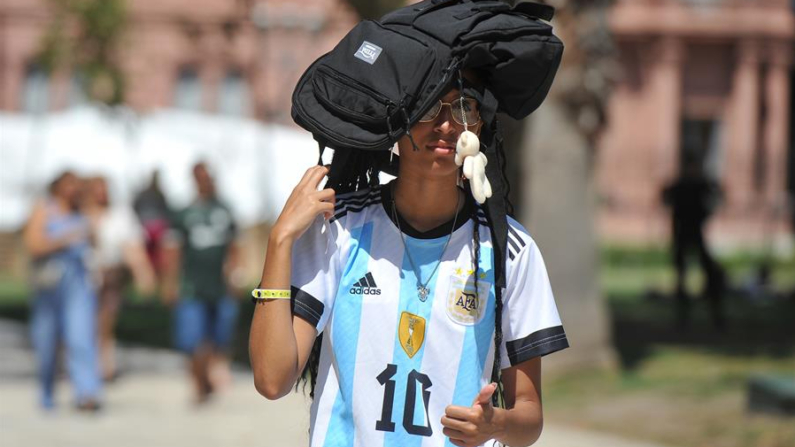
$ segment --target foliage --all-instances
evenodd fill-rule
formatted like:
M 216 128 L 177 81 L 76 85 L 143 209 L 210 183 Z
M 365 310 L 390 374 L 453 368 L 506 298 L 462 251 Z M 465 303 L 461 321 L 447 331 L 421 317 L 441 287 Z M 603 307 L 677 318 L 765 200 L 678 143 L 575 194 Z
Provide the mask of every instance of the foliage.
M 38 61 L 43 68 L 50 72 L 66 69 L 71 69 L 80 74 L 87 94 L 90 98 L 106 104 L 113 105 L 121 103 L 124 98 L 124 77 L 116 55 L 127 20 L 126 0 L 49 0 L 53 17 L 49 27 L 42 40 Z

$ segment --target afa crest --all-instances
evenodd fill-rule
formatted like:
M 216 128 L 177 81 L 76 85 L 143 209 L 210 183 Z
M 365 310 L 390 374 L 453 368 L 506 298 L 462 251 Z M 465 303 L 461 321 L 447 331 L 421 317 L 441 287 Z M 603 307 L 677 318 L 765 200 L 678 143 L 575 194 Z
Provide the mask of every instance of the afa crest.
M 421 349 L 424 340 L 426 325 L 426 320 L 422 317 L 404 311 L 401 315 L 398 330 L 398 335 L 400 343 L 407 355 L 411 358 Z
M 475 325 L 481 321 L 486 312 L 485 306 L 487 304 L 490 291 L 490 283 L 483 280 L 478 280 L 478 290 L 476 294 L 475 288 L 474 277 L 465 278 L 452 276 L 446 304 L 448 316 L 455 322 L 464 325 Z

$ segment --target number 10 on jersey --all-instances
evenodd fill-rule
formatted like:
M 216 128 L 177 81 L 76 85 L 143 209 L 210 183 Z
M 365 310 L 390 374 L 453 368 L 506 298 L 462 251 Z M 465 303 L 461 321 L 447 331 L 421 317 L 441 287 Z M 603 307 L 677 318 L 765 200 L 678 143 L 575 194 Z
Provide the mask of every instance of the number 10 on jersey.
M 413 369 L 407 376 L 406 389 L 403 416 L 403 427 L 409 434 L 424 436 L 431 436 L 433 432 L 429 419 L 425 425 L 414 425 L 415 406 L 417 390 L 417 384 L 421 384 L 421 391 L 425 414 L 428 415 L 430 395 L 429 387 L 433 384 L 428 376 Z M 394 377 L 398 371 L 397 365 L 390 364 L 377 376 L 377 380 L 385 389 L 381 418 L 376 423 L 376 430 L 390 432 L 395 432 L 395 424 L 392 420 L 396 383 Z

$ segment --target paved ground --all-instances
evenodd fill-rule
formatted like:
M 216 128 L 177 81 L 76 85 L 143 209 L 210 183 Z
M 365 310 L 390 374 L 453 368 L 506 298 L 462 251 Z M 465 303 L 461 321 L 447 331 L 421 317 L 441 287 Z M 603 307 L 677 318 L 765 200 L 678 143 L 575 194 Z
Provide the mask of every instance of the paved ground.
M 120 365 L 126 374 L 106 389 L 106 410 L 96 415 L 80 414 L 71 409 L 68 382 L 62 379 L 57 396 L 58 406 L 55 412 L 44 413 L 37 407 L 33 360 L 27 345 L 24 326 L 0 319 L 0 447 L 7 447 L 180 447 L 290 447 L 306 445 L 308 426 L 308 403 L 301 394 L 293 394 L 277 402 L 268 401 L 256 394 L 247 371 L 235 371 L 232 385 L 208 405 L 198 408 L 190 404 L 191 392 L 183 370 L 183 358 L 169 351 L 127 347 L 120 350 Z M 538 447 L 661 447 L 548 424 Z

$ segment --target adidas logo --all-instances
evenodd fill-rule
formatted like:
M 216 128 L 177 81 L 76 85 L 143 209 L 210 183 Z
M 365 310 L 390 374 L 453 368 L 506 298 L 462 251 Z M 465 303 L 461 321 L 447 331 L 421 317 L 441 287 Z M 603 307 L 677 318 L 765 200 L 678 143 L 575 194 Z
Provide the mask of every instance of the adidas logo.
M 369 272 L 352 286 L 349 293 L 353 295 L 380 295 L 382 289 L 378 288 L 372 275 L 373 274 Z

